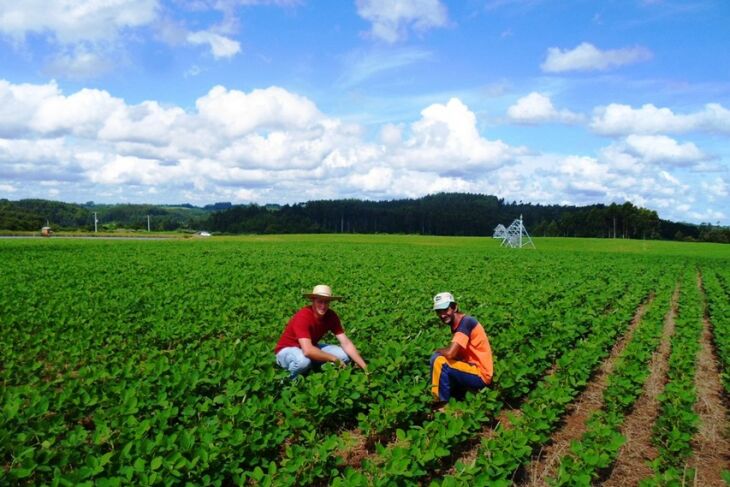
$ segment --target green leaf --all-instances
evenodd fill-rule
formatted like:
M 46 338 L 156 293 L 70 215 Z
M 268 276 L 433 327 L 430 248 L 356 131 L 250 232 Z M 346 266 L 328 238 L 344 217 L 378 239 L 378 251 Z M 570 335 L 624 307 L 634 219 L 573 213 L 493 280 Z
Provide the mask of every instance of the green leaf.
M 29 468 L 18 468 L 20 469 L 15 469 L 10 471 L 10 475 L 18 479 L 25 478 L 29 477 L 33 473 L 33 469 Z
M 150 467 L 153 471 L 159 469 L 163 462 L 163 458 L 160 456 L 156 456 L 151 462 Z
M 141 458 L 137 458 L 134 463 L 133 466 L 135 471 L 140 473 L 144 471 L 145 469 L 146 461 Z

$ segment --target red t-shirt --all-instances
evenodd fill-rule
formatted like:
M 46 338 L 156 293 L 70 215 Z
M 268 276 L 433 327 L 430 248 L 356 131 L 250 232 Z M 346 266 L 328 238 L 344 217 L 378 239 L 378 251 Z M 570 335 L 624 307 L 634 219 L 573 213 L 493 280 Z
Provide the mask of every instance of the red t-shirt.
M 286 347 L 300 347 L 298 340 L 300 338 L 307 338 L 311 340 L 313 345 L 316 345 L 321 338 L 329 331 L 336 335 L 344 333 L 339 317 L 335 312 L 329 309 L 320 320 L 310 305 L 299 310 L 289 321 L 275 348 L 274 353 L 278 353 L 282 349 Z

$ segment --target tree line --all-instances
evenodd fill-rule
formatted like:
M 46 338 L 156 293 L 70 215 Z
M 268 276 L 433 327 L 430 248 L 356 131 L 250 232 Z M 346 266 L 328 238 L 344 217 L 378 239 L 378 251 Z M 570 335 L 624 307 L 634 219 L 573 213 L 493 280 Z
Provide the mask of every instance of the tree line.
M 685 240 L 730 243 L 730 228 L 706 223 L 697 225 L 660 219 L 655 211 L 635 206 L 629 202 L 608 205 L 598 204 L 585 206 L 547 205 L 506 201 L 491 195 L 456 193 L 441 193 L 414 199 L 402 199 L 386 201 L 371 201 L 354 199 L 318 200 L 288 205 L 233 205 L 227 202 L 198 207 L 187 204 L 177 205 L 98 205 L 91 202 L 82 205 L 34 199 L 16 201 L 0 200 L 0 229 L 33 231 L 48 223 L 58 229 L 73 230 L 93 230 L 95 213 L 102 231 L 120 228 L 155 231 L 168 230 L 196 231 L 201 229 L 228 234 L 254 233 L 261 234 L 306 233 L 383 233 L 472 236 L 491 236 L 497 224 L 507 226 L 521 215 L 530 234 L 536 236 Z
M 82 204 L 76 204 L 38 199 L 27 199 L 16 201 L 0 199 L 0 230 L 19 231 L 38 231 L 42 226 L 49 225 L 55 230 L 74 230 L 93 231 L 96 223 L 98 231 L 113 231 L 119 229 L 142 230 L 150 229 L 156 231 L 193 230 L 204 223 L 211 211 L 204 208 L 197 208 L 191 205 L 140 205 L 134 204 L 98 205 L 93 202 Z

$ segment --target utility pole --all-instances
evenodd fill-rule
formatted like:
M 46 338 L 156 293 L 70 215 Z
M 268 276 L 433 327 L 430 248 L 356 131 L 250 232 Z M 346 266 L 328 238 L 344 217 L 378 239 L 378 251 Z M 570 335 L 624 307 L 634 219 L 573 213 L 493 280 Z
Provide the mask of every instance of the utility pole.
M 97 212 L 94 212 L 94 232 L 97 233 L 97 225 L 98 221 L 97 216 Z
M 147 215 L 147 227 L 149 233 L 150 231 L 150 215 Z
M 613 220 L 613 238 L 616 239 L 616 218 L 614 215 Z

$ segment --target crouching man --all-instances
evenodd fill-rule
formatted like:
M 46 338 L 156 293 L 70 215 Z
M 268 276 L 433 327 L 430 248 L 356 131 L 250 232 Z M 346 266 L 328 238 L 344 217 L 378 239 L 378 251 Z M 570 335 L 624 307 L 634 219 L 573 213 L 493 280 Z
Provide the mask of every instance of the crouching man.
M 449 346 L 435 351 L 431 357 L 432 393 L 439 406 L 443 405 L 452 397 L 462 399 L 467 391 L 477 391 L 490 384 L 493 376 L 493 362 L 492 353 L 488 338 L 482 325 L 473 317 L 460 312 L 452 294 L 447 292 L 442 292 L 433 297 L 433 308 L 442 323 L 449 325 L 452 333 L 452 340 Z
M 330 287 L 326 285 L 316 285 L 310 294 L 303 295 L 311 301 L 311 305 L 301 308 L 288 322 L 274 350 L 276 357 L 277 364 L 288 371 L 292 379 L 299 375 L 307 372 L 314 366 L 329 362 L 344 366 L 352 360 L 363 370 L 367 370 L 367 365 L 360 355 L 356 347 L 346 335 L 337 314 L 329 308 L 330 302 L 342 299 L 342 297 L 333 295 Z M 319 344 L 320 340 L 327 332 L 331 332 L 337 339 L 340 345 Z

